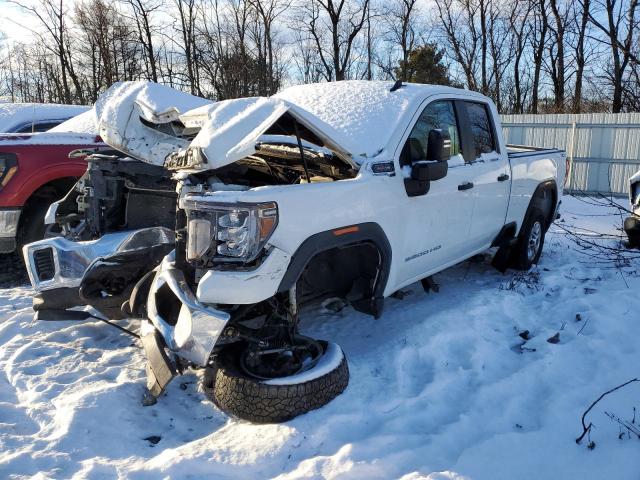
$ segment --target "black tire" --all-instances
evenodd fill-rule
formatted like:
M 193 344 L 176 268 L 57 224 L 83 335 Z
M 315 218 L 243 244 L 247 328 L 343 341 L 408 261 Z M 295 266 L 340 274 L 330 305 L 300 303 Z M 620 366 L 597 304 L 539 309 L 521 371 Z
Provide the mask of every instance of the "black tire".
M 47 230 L 44 221 L 45 216 L 49 206 L 43 199 L 43 203 L 39 205 L 34 205 L 25 210 L 22 214 L 20 221 L 20 229 L 17 238 L 17 250 L 21 253 L 24 245 L 43 239 Z
M 541 255 L 544 244 L 546 229 L 548 222 L 543 212 L 539 208 L 533 207 L 523 225 L 516 244 L 512 249 L 511 254 L 511 265 L 514 269 L 526 271 L 530 269 L 532 265 L 537 264 Z
M 327 372 L 320 364 L 308 371 L 290 378 L 304 376 L 305 381 L 298 383 L 275 384 L 271 381 L 260 380 L 249 376 L 243 372 L 239 366 L 239 358 L 238 349 L 228 348 L 218 356 L 217 366 L 207 368 L 203 381 L 203 389 L 208 398 L 212 400 L 216 406 L 229 415 L 255 423 L 276 423 L 283 422 L 323 406 L 342 393 L 347 386 L 349 378 L 349 372 L 346 357 L 338 345 L 322 342 L 326 355 L 341 355 L 341 360 L 336 356 L 334 362 L 339 364 Z M 313 378 L 314 370 L 320 375 Z M 277 381 L 288 381 L 286 377 Z
M 629 248 L 636 248 L 640 249 L 640 218 L 634 215 L 626 218 L 623 227 L 628 237 L 628 244 Z

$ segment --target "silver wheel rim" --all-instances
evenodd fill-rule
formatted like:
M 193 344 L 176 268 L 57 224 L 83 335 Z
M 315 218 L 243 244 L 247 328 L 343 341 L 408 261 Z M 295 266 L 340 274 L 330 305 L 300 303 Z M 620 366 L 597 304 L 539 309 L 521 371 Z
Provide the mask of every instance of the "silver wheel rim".
M 542 227 L 539 221 L 536 221 L 533 225 L 530 232 L 527 247 L 527 255 L 529 261 L 533 261 L 538 253 L 540 246 L 542 234 Z

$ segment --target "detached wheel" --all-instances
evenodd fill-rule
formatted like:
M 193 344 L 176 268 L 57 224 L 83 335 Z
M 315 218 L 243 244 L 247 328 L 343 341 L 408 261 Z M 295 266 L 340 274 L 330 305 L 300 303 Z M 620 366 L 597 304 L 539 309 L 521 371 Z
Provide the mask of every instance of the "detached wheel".
M 544 244 L 546 219 L 541 210 L 534 208 L 531 212 L 524 224 L 521 231 L 516 245 L 513 247 L 511 261 L 513 268 L 521 270 L 526 270 L 530 269 L 532 265 L 537 264 L 541 255 Z
M 285 352 L 261 354 L 265 361 L 255 362 L 255 353 L 247 349 L 246 345 L 229 347 L 218 355 L 216 367 L 208 368 L 204 375 L 203 385 L 205 393 L 220 409 L 229 415 L 255 423 L 274 423 L 283 422 L 323 406 L 342 393 L 348 384 L 349 374 L 346 358 L 341 348 L 336 344 L 313 340 L 297 334 L 294 348 L 289 353 Z M 292 367 L 299 366 L 295 374 L 266 378 L 269 373 L 282 374 Z M 308 350 L 300 358 L 296 358 L 296 351 Z

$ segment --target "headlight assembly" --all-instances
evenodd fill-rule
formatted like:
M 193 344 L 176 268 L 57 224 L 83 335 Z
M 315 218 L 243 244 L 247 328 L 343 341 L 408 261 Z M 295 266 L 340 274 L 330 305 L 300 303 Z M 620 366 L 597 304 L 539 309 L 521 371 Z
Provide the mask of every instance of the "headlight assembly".
M 179 205 L 186 211 L 187 219 L 187 237 L 186 256 L 189 261 L 200 260 L 206 262 L 210 261 L 223 262 L 251 262 L 258 256 L 277 225 L 278 215 L 277 205 L 273 202 L 254 204 L 231 204 L 211 202 L 196 198 L 194 199 L 184 198 Z

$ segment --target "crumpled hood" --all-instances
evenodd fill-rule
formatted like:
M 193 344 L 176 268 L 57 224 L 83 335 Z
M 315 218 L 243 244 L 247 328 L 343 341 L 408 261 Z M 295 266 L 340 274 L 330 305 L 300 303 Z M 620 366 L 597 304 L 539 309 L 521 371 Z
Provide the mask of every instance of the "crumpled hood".
M 99 97 L 95 105 L 96 124 L 101 137 L 105 143 L 137 159 L 156 165 L 162 165 L 167 155 L 188 146 L 190 142 L 145 125 L 142 120 L 155 124 L 168 124 L 179 119 L 180 114 L 204 105 L 211 104 L 211 101 L 150 82 L 136 81 L 138 82 L 117 82 Z
M 167 165 L 174 169 L 200 171 L 219 168 L 242 159 L 256 152 L 256 146 L 264 133 L 287 113 L 300 125 L 321 141 L 321 146 L 327 147 L 352 167 L 357 166 L 351 159 L 350 150 L 336 139 L 341 136 L 334 129 L 313 115 L 285 100 L 272 97 L 257 97 L 228 100 L 215 103 L 149 82 L 125 82 L 113 86 L 99 98 L 95 108 L 100 134 L 106 143 L 139 160 L 158 165 Z M 198 132 L 194 137 L 187 138 L 168 133 L 166 129 L 151 127 L 149 123 L 157 125 L 168 124 L 178 121 L 186 128 L 184 132 Z

